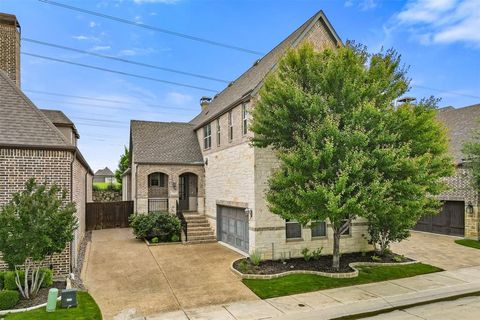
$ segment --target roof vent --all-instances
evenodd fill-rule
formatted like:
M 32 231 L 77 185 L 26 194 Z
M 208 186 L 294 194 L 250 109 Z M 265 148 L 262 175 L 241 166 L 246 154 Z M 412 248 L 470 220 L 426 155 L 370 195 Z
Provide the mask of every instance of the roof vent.
M 259 65 L 258 64 L 260 61 L 260 59 L 256 60 L 253 64 L 253 66 Z
M 212 98 L 210 97 L 202 96 L 200 99 L 200 104 L 203 111 L 208 105 L 209 105 L 212 100 Z
M 228 87 L 232 86 L 234 82 L 233 81 L 229 83 L 228 86 Z

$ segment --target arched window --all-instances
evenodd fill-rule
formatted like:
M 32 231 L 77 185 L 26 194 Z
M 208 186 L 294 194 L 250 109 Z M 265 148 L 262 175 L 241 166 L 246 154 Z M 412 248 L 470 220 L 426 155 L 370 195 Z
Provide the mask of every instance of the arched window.
M 148 177 L 148 186 L 151 187 L 165 187 L 166 185 L 166 176 L 164 173 L 157 172 L 150 174 Z

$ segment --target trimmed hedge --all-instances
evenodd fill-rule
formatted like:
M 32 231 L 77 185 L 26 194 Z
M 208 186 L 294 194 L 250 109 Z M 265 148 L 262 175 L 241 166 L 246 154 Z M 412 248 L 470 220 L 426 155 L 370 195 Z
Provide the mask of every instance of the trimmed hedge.
M 130 226 L 132 227 L 134 235 L 138 238 L 143 239 L 147 239 L 158 238 L 158 242 L 170 242 L 174 239 L 178 241 L 181 229 L 181 224 L 179 219 L 175 216 L 167 212 L 153 212 L 148 214 L 137 214 L 130 217 Z
M 20 298 L 20 295 L 18 291 L 14 290 L 2 290 L 4 291 L 0 291 L 0 310 L 7 310 L 13 308 L 18 302 Z

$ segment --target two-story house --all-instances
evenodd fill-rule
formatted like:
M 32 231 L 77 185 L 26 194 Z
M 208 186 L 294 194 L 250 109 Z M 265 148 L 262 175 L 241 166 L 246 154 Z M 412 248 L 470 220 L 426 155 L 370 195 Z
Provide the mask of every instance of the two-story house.
M 322 11 L 312 17 L 263 57 L 255 62 L 250 68 L 213 98 L 203 97 L 200 102 L 202 111 L 188 123 L 174 123 L 139 121 L 131 121 L 130 144 L 131 166 L 124 175 L 124 200 L 134 200 L 136 213 L 168 209 L 172 214 L 178 208 L 184 212 L 191 211 L 186 216 L 189 221 L 188 241 L 215 240 L 246 253 L 258 250 L 266 257 L 299 256 L 302 248 L 325 248 L 324 253 L 332 252 L 332 230 L 325 221 L 316 222 L 313 227 L 303 227 L 294 221 L 287 221 L 269 212 L 265 198 L 268 178 L 278 163 L 275 155 L 271 150 L 254 148 L 249 143 L 253 133 L 249 130 L 250 112 L 258 98 L 258 93 L 267 74 L 273 70 L 288 48 L 297 47 L 301 42 L 311 42 L 317 50 L 343 45 L 341 40 Z M 366 229 L 364 221 L 354 221 L 348 233 L 342 240 L 342 252 L 365 250 L 370 247 L 365 239 Z M 197 223 L 202 217 L 208 221 L 208 225 Z

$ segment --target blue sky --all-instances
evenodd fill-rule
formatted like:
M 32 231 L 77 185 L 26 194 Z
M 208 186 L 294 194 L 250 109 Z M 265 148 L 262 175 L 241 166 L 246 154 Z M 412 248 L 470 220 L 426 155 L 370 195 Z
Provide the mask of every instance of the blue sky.
M 170 30 L 266 53 L 321 8 L 343 40 L 351 39 L 366 45 L 372 53 L 383 47 L 393 47 L 401 53 L 403 62 L 410 66 L 409 75 L 412 79 L 411 96 L 422 97 L 433 95 L 442 99 L 440 106 L 460 107 L 480 103 L 480 0 L 419 0 L 405 1 L 347 0 L 331 1 L 225 0 L 221 1 L 181 0 L 145 0 L 77 1 L 57 0 L 74 6 Z M 124 145 L 128 145 L 129 119 L 165 121 L 188 121 L 200 111 L 199 97 L 215 93 L 98 71 L 22 55 L 22 89 L 40 108 L 61 109 L 75 122 L 81 136 L 79 144 L 81 150 L 94 170 L 107 166 L 115 168 Z M 259 56 L 181 38 L 45 4 L 36 0 L 0 0 L 0 11 L 15 14 L 20 22 L 23 37 L 217 78 L 225 80 L 233 80 L 249 67 Z M 224 87 L 224 83 L 137 66 L 22 41 L 22 51 L 191 85 L 220 91 Z M 92 98 L 97 100 L 42 94 L 31 90 Z

